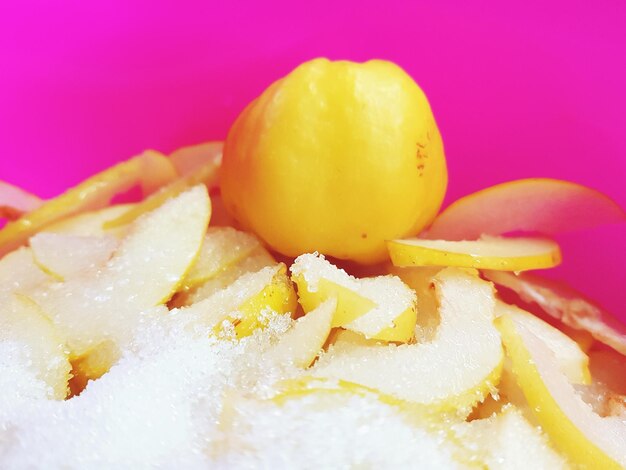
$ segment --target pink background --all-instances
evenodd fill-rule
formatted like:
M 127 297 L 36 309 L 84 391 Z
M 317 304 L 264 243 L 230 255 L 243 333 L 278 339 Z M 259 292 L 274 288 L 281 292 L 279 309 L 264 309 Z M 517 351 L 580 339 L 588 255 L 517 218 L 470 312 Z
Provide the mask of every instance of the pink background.
M 534 176 L 560 177 L 600 188 L 626 207 L 626 1 L 612 0 L 588 2 L 532 1 L 513 7 L 507 2 L 398 1 L 290 2 L 172 2 L 114 0 L 91 2 L 77 1 L 0 2 L 0 178 L 23 186 L 43 196 L 51 196 L 97 170 L 148 147 L 168 151 L 185 144 L 223 138 L 240 109 L 270 83 L 302 61 L 318 56 L 363 60 L 376 57 L 396 61 L 417 80 L 429 96 L 445 140 L 450 173 L 449 200 L 489 185 L 514 178 Z M 561 237 L 567 261 L 554 275 L 564 277 L 626 318 L 624 226 L 593 230 Z

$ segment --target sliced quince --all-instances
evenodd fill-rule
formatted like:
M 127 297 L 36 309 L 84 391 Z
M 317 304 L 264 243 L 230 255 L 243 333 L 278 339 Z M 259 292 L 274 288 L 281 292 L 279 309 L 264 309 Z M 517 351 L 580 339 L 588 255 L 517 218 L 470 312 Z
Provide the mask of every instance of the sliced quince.
M 586 298 L 579 292 L 566 285 L 534 275 L 526 273 L 515 275 L 511 273 L 491 271 L 485 271 L 483 275 L 498 285 L 514 291 L 525 302 L 536 304 L 546 313 L 556 319 L 577 330 L 587 331 L 597 340 L 626 355 L 626 325 L 610 313 Z
M 194 186 L 200 184 L 204 184 L 209 188 L 216 180 L 219 167 L 219 162 L 210 161 L 205 165 L 192 174 L 176 178 L 168 184 L 162 186 L 156 191 L 151 194 L 142 201 L 134 205 L 127 211 L 114 219 L 105 222 L 103 226 L 106 229 L 115 229 L 129 224 L 142 215 L 153 210 L 161 205 L 166 201 L 176 196 Z
M 279 270 L 272 279 L 271 283 L 258 293 L 248 299 L 238 307 L 238 314 L 235 318 L 235 333 L 238 338 L 249 336 L 257 329 L 266 327 L 271 319 L 273 315 L 294 314 L 297 307 L 297 295 L 293 285 L 287 273 L 286 265 L 281 264 Z
M 9 253 L 0 259 L 0 294 L 17 292 L 20 293 L 26 293 L 31 289 L 49 280 L 49 276 L 43 272 L 35 262 L 31 248 L 26 247 L 21 247 Z
M 295 293 L 286 295 L 282 288 L 284 280 L 289 281 L 284 263 L 275 265 L 263 268 L 258 271 L 244 274 L 224 288 L 216 291 L 208 297 L 190 305 L 172 310 L 171 314 L 181 317 L 182 321 L 194 328 L 204 331 L 216 330 L 221 332 L 225 328 L 233 328 L 232 333 L 235 334 L 233 324 L 238 322 L 247 315 L 260 315 L 263 311 L 274 312 L 281 310 L 286 313 L 286 305 L 295 306 Z M 272 296 L 274 289 L 280 290 L 281 294 Z
M 218 291 L 225 288 L 240 277 L 245 274 L 256 272 L 264 268 L 276 265 L 276 261 L 266 249 L 260 246 L 251 253 L 237 263 L 227 267 L 203 283 L 191 289 L 185 289 L 184 283 L 174 299 L 174 306 L 177 307 L 191 305 L 209 297 Z
M 25 213 L 33 210 L 40 206 L 43 202 L 40 198 L 28 192 L 23 189 L 0 180 L 0 219 L 7 218 L 5 219 L 13 220 L 18 218 Z
M 184 280 L 184 289 L 191 289 L 205 282 L 244 259 L 260 246 L 258 239 L 252 235 L 229 227 L 210 227 L 203 241 L 201 250 L 197 259 Z
M 12 250 L 26 241 L 29 237 L 48 225 L 56 221 L 87 210 L 92 210 L 104 206 L 116 195 L 128 190 L 138 184 L 143 184 L 145 192 L 149 192 L 175 178 L 176 173 L 168 158 L 156 152 L 148 151 L 138 156 L 109 168 L 84 181 L 77 186 L 70 189 L 61 195 L 49 200 L 34 210 L 25 214 L 17 220 L 6 225 L 0 232 L 0 255 Z
M 387 245 L 393 264 L 400 267 L 421 266 L 449 266 L 488 269 L 510 271 L 550 268 L 561 263 L 561 253 L 558 244 L 551 240 L 532 238 L 508 238 L 484 236 L 478 240 L 464 241 L 430 240 L 424 239 L 408 239 L 388 241 Z
M 507 405 L 501 412 L 488 418 L 475 420 L 467 423 L 460 423 L 453 426 L 460 442 L 471 451 L 473 457 L 484 464 L 489 470 L 530 469 L 565 469 L 569 468 L 565 459 L 552 448 L 545 435 L 541 433 L 540 429 L 534 426 L 525 419 L 521 412 L 511 405 Z
M 28 364 L 34 371 L 37 377 L 45 383 L 49 389 L 48 397 L 63 401 L 67 396 L 71 367 L 61 336 L 57 332 L 53 324 L 41 311 L 35 303 L 20 295 L 5 294 L 0 299 L 0 343 L 12 343 L 15 347 L 13 361 L 22 361 Z M 3 370 L 2 374 L 11 374 L 11 367 L 7 370 Z
M 511 305 L 508 305 L 502 302 L 498 302 L 496 308 L 496 316 L 509 316 L 518 323 L 523 325 L 543 342 L 551 351 L 559 364 L 560 369 L 568 378 L 571 383 L 580 384 L 591 384 L 591 377 L 589 369 L 589 358 L 581 349 L 576 342 L 556 328 L 531 313 Z
M 559 364 L 548 347 L 522 324 L 507 315 L 497 318 L 496 323 L 502 335 L 507 354 L 512 360 L 514 374 L 536 418 L 555 446 L 563 452 L 571 463 L 581 468 L 623 468 L 626 464 L 626 424 L 617 417 L 600 417 L 581 397 L 560 369 Z
M 197 186 L 183 193 L 152 212 L 137 220 L 110 260 L 100 269 L 91 271 L 81 276 L 35 292 L 34 298 L 55 323 L 66 340 L 73 359 L 79 357 L 104 340 L 110 339 L 116 342 L 123 342 L 132 332 L 135 325 L 142 320 L 143 312 L 168 300 L 176 289 L 199 252 L 210 214 L 210 202 L 205 186 Z
M 197 171 L 208 163 L 214 162 L 220 164 L 222 156 L 223 142 L 219 141 L 212 141 L 190 146 L 183 147 L 176 150 L 170 154 L 170 160 L 180 175 L 190 175 Z
M 87 236 L 58 234 L 49 232 L 41 232 L 30 238 L 29 242 L 35 261 L 43 271 L 62 281 L 74 277 L 82 272 L 96 269 L 105 264 L 111 257 L 117 248 L 119 243 L 118 239 L 112 236 Z
M 336 308 L 336 299 L 330 299 L 312 311 L 297 320 L 289 330 L 281 336 L 277 343 L 270 348 L 264 356 L 268 360 L 282 363 L 286 362 L 300 368 L 307 368 L 319 354 L 330 332 L 332 319 Z
M 53 233 L 84 236 L 102 236 L 109 235 L 121 238 L 126 235 L 127 230 L 129 226 L 120 226 L 115 229 L 106 229 L 104 226 L 107 222 L 115 219 L 127 212 L 136 205 L 133 203 L 112 205 L 98 210 L 86 212 L 55 222 L 45 227 L 46 232 Z
M 620 206 L 604 194 L 584 186 L 566 181 L 543 178 L 535 178 L 512 181 L 490 187 L 464 197 L 454 202 L 436 218 L 428 232 L 428 238 L 453 240 L 476 239 L 483 234 L 498 235 L 519 231 L 551 234 L 593 227 L 599 225 L 626 221 L 626 214 Z
M 359 333 L 369 338 L 391 341 L 406 342 L 412 338 L 416 321 L 415 293 L 398 278 L 392 275 L 358 279 L 333 265 L 322 256 L 314 254 L 306 254 L 298 257 L 291 267 L 292 277 L 298 288 L 299 301 L 305 312 L 309 312 L 329 298 L 336 298 L 337 306 L 332 327 L 342 327 Z
M 361 384 L 398 398 L 430 406 L 442 411 L 455 411 L 467 415 L 474 404 L 483 399 L 497 384 L 503 358 L 503 354 L 499 333 L 493 325 L 495 298 L 491 285 L 479 279 L 475 273 L 454 269 L 446 269 L 435 276 L 435 282 L 439 304 L 440 323 L 433 341 L 414 345 L 330 348 L 328 353 L 321 357 L 314 369 L 316 376 L 333 377 Z

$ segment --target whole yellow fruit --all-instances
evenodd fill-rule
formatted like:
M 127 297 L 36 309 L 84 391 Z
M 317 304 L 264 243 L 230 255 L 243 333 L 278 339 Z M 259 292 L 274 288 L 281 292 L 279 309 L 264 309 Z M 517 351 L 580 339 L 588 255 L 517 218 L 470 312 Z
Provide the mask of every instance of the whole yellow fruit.
M 379 262 L 388 257 L 384 241 L 415 235 L 430 223 L 440 208 L 447 186 L 447 173 L 442 141 L 427 98 L 415 82 L 398 66 L 390 62 L 375 60 L 364 63 L 316 59 L 299 66 L 288 75 L 274 83 L 245 108 L 232 127 L 225 142 L 221 180 L 223 198 L 227 208 L 244 227 L 255 232 L 276 251 L 289 256 L 315 251 L 331 256 L 367 264 Z

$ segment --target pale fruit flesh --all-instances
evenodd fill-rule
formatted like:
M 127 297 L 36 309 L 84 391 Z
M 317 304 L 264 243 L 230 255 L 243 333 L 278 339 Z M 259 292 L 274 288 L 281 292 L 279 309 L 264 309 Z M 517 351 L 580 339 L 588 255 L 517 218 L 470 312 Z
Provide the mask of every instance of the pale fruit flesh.
M 415 293 L 395 276 L 382 276 L 370 278 L 357 279 L 331 264 L 324 257 L 313 254 L 306 254 L 298 257 L 291 266 L 292 278 L 299 288 L 298 292 L 300 303 L 306 312 L 310 311 L 332 296 L 338 300 L 332 327 L 340 326 L 359 333 L 369 338 L 406 342 L 412 338 L 417 314 L 415 303 Z
M 487 188 L 459 199 L 438 215 L 428 231 L 428 238 L 454 240 L 475 239 L 484 234 L 499 235 L 515 232 L 534 232 L 550 234 L 593 227 L 599 225 L 626 221 L 626 214 L 620 206 L 602 193 L 581 185 L 566 181 L 542 178 L 534 178 L 508 182 Z
M 199 186 L 184 193 L 138 220 L 111 259 L 103 268 L 60 284 L 57 289 L 43 289 L 34 294 L 34 299 L 50 317 L 66 340 L 73 357 L 79 356 L 106 339 L 121 341 L 131 333 L 133 327 L 141 318 L 142 312 L 167 301 L 174 292 L 199 252 L 210 214 L 210 202 L 205 187 Z M 86 319 L 84 312 L 91 312 Z
M 12 250 L 22 244 L 31 236 L 48 225 L 65 218 L 87 210 L 92 210 L 106 206 L 114 196 L 128 190 L 134 186 L 142 184 L 146 193 L 175 178 L 176 173 L 172 165 L 166 157 L 156 152 L 148 151 L 143 154 L 109 168 L 95 175 L 57 197 L 47 201 L 36 209 L 26 214 L 19 219 L 6 225 L 0 232 L 0 255 Z
M 484 398 L 497 383 L 503 358 L 503 353 L 499 335 L 492 323 L 494 317 L 495 301 L 492 287 L 474 274 L 449 268 L 438 274 L 435 279 L 438 295 L 441 320 L 437 333 L 431 342 L 413 345 L 392 346 L 354 347 L 333 350 L 321 357 L 314 369 L 316 376 L 338 378 L 367 386 L 398 398 L 431 406 L 443 410 L 468 414 L 473 405 Z
M 43 381 L 49 389 L 48 394 L 50 398 L 62 400 L 67 397 L 71 366 L 62 339 L 51 322 L 33 302 L 19 295 L 9 294 L 0 295 L 0 343 L 13 343 L 18 348 L 17 352 L 25 357 L 13 357 L 14 361 L 26 361 L 39 379 Z M 0 361 L 1 368 L 0 373 L 11 375 L 14 366 Z
M 550 437 L 553 444 L 564 453 L 572 463 L 583 468 L 622 468 L 626 463 L 626 424 L 618 418 L 608 417 L 604 418 L 594 413 L 592 409 L 577 393 L 566 377 L 560 370 L 557 362 L 550 350 L 534 335 L 526 328 L 513 319 L 501 316 L 497 321 L 507 353 L 513 363 L 513 371 L 527 400 L 543 429 Z
M 601 307 L 588 300 L 580 293 L 565 285 L 526 273 L 518 275 L 504 272 L 484 271 L 485 277 L 498 285 L 503 286 L 515 292 L 525 302 L 536 304 L 546 313 L 556 319 L 575 329 L 588 332 L 597 340 L 626 355 L 626 325 Z
M 561 254 L 558 244 L 550 240 L 529 238 L 507 238 L 483 236 L 480 240 L 458 241 L 415 239 L 394 240 L 386 243 L 394 265 L 399 267 L 420 266 L 449 266 L 511 271 L 518 271 L 551 268 L 561 263 Z
M 45 232 L 41 232 L 31 238 L 29 242 L 35 261 L 41 269 L 55 278 L 62 281 L 78 276 L 82 272 L 98 269 L 108 261 L 118 247 L 119 241 L 114 236 L 89 236 L 67 235 Z
M 266 359 L 276 362 L 288 362 L 300 368 L 307 368 L 319 354 L 330 332 L 332 319 L 336 306 L 336 299 L 330 299 L 306 315 L 297 320 L 291 329 L 286 332 L 279 340 L 265 355 Z

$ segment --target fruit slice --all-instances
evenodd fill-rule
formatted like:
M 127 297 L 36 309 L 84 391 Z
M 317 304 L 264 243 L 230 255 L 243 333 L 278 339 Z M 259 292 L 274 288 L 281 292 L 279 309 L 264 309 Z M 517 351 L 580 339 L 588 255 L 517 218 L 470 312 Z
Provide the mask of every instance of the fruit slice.
M 525 326 L 528 330 L 541 340 L 550 349 L 559 365 L 560 369 L 568 378 L 571 383 L 580 384 L 591 384 L 591 376 L 589 370 L 589 358 L 581 349 L 576 342 L 554 327 L 532 314 L 516 307 L 499 301 L 496 306 L 496 316 L 508 316 L 520 324 Z
M 475 239 L 484 234 L 499 235 L 517 231 L 536 232 L 551 234 L 593 227 L 598 225 L 622 222 L 626 221 L 626 214 L 619 205 L 602 193 L 575 183 L 552 179 L 534 178 L 513 181 L 493 186 L 461 198 L 452 204 L 437 217 L 428 231 L 427 238 L 453 240 Z
M 67 395 L 71 368 L 65 348 L 61 339 L 50 320 L 45 316 L 33 302 L 19 295 L 6 295 L 0 298 L 0 343 L 12 343 L 17 350 L 13 350 L 12 360 L 17 368 L 20 361 L 29 364 L 39 379 L 43 381 L 49 388 L 48 397 L 63 401 Z M 4 374 L 11 374 L 12 369 L 9 363 L 9 369 L 0 371 Z
M 271 361 L 281 363 L 289 363 L 300 368 L 307 368 L 319 354 L 330 332 L 333 315 L 336 308 L 336 299 L 330 299 L 306 315 L 297 320 L 291 329 L 281 336 L 278 342 L 265 353 L 263 357 Z
M 503 358 L 503 352 L 498 332 L 492 324 L 495 306 L 495 300 L 491 285 L 479 279 L 475 274 L 456 269 L 446 269 L 439 273 L 435 279 L 441 319 L 436 335 L 432 342 L 413 345 L 343 348 L 339 349 L 331 348 L 327 354 L 321 357 L 314 369 L 316 375 L 322 377 L 333 377 L 361 384 L 402 399 L 430 406 L 442 411 L 456 410 L 461 414 L 468 414 L 474 404 L 483 399 L 497 383 Z
M 96 269 L 105 264 L 111 257 L 120 243 L 114 236 L 88 236 L 66 235 L 45 232 L 41 232 L 31 238 L 29 242 L 36 263 L 47 273 L 59 280 L 66 280 L 90 269 Z
M 557 361 L 543 342 L 517 321 L 507 316 L 503 316 L 496 319 L 508 356 L 512 359 L 514 373 L 527 400 L 543 429 L 549 436 L 553 444 L 562 451 L 573 464 L 585 468 L 622 468 L 626 463 L 626 424 L 618 418 L 611 417 L 603 418 L 593 412 L 592 408 L 582 400 L 560 369 Z
M 172 165 L 166 157 L 153 151 L 148 151 L 143 154 L 109 168 L 84 181 L 77 186 L 46 202 L 36 209 L 26 214 L 19 219 L 6 225 L 0 232 L 0 255 L 10 251 L 24 242 L 32 235 L 53 222 L 86 210 L 92 210 L 105 205 L 116 195 L 128 190 L 138 184 L 143 184 L 145 190 L 150 191 L 175 177 L 175 172 Z
M 87 384 L 89 380 L 95 380 L 101 377 L 110 370 L 111 366 L 117 362 L 121 355 L 120 349 L 114 341 L 106 340 L 94 347 L 78 358 L 72 361 L 72 377 L 69 384 L 71 392 L 73 396 L 80 394 Z
M 373 278 L 356 279 L 330 263 L 322 255 L 306 254 L 298 257 L 291 266 L 292 278 L 297 285 L 300 302 L 305 312 L 309 312 L 326 300 L 333 297 L 337 299 L 337 307 L 332 326 L 336 327 L 340 326 L 362 334 L 369 338 L 393 341 L 406 342 L 413 337 L 413 332 L 416 322 L 415 293 L 395 276 L 381 276 Z
M 561 263 L 561 254 L 558 244 L 548 239 L 488 237 L 485 236 L 478 240 L 468 241 L 458 241 L 411 239 L 395 240 L 387 242 L 388 248 L 393 264 L 400 267 L 419 266 L 447 266 L 464 267 L 511 271 L 518 271 L 549 268 L 556 266 Z
M 442 268 L 438 267 L 428 267 L 400 268 L 392 265 L 388 268 L 390 273 L 399 277 L 402 281 L 416 292 L 417 298 L 417 309 L 418 313 L 415 331 L 415 338 L 418 343 L 430 341 L 435 337 L 440 320 L 438 309 L 438 303 L 433 279 Z
M 99 236 L 112 235 L 121 238 L 126 234 L 127 226 L 121 226 L 116 229 L 112 229 L 108 230 L 103 227 L 105 223 L 116 218 L 129 211 L 136 204 L 117 204 L 99 210 L 82 213 L 59 221 L 45 227 L 45 232 L 64 234 L 83 236 Z
M 143 318 L 142 312 L 168 300 L 179 284 L 199 251 L 210 215 L 210 202 L 205 186 L 196 186 L 138 220 L 111 259 L 104 267 L 48 289 L 41 289 L 33 297 L 50 316 L 65 337 L 73 359 L 85 353 L 93 347 L 108 339 L 121 343 L 128 339 L 137 323 Z
M 276 315 L 291 314 L 295 313 L 297 306 L 297 295 L 292 283 L 287 274 L 286 266 L 282 263 L 277 273 L 273 278 L 270 284 L 260 292 L 248 299 L 238 307 L 238 315 L 235 316 L 235 333 L 238 338 L 242 338 L 251 335 L 257 329 L 267 327 L 272 317 Z
M 228 227 L 216 228 L 212 227 L 208 229 L 203 242 L 201 250 L 197 259 L 184 280 L 184 289 L 190 289 L 201 284 L 214 277 L 221 272 L 236 264 L 249 255 L 260 246 L 258 239 L 252 235 Z
M 596 304 L 584 298 L 583 294 L 564 284 L 525 273 L 517 276 L 511 273 L 488 271 L 483 273 L 490 281 L 514 291 L 524 302 L 536 304 L 549 315 L 561 321 L 574 329 L 587 331 L 597 340 L 626 355 L 626 325 Z
M 0 259 L 0 295 L 13 292 L 24 293 L 37 286 L 49 280 L 49 276 L 44 273 L 35 263 L 31 249 L 26 247 L 22 247 L 9 253 Z
M 239 262 L 226 268 L 197 287 L 188 290 L 181 288 L 173 300 L 174 307 L 187 306 L 203 300 L 209 297 L 218 291 L 225 288 L 244 274 L 256 272 L 266 267 L 272 266 L 276 266 L 276 260 L 262 246 L 258 246 L 250 255 Z
M 204 166 L 198 169 L 195 173 L 182 177 L 177 178 L 168 184 L 163 186 L 139 203 L 130 208 L 129 210 L 113 220 L 107 221 L 102 225 L 106 229 L 112 229 L 129 224 L 142 215 L 155 209 L 160 206 L 166 201 L 178 195 L 184 191 L 200 183 L 205 184 L 208 188 L 216 182 L 219 163 L 211 161 Z
M 484 464 L 489 470 L 530 469 L 565 469 L 569 468 L 565 460 L 551 448 L 548 441 L 538 428 L 531 425 L 514 406 L 509 405 L 504 408 L 502 412 L 489 418 L 476 420 L 466 423 L 461 423 L 453 426 L 460 441 L 471 450 L 474 459 Z
M 280 276 L 286 277 L 286 267 L 282 264 L 277 264 L 257 271 L 243 275 L 223 289 L 217 291 L 208 297 L 187 307 L 183 307 L 172 310 L 171 314 L 179 317 L 188 327 L 208 332 L 214 329 L 220 332 L 227 328 L 233 328 L 231 320 L 236 321 L 241 319 L 245 314 L 241 310 L 246 310 L 250 313 L 260 314 L 263 310 L 274 311 L 282 309 L 285 304 L 285 297 L 281 295 L 270 295 L 276 287 L 276 281 L 281 285 Z
M 5 218 L 11 220 L 17 219 L 23 214 L 31 211 L 39 207 L 44 202 L 39 198 L 18 187 L 2 181 L 0 181 L 0 219 Z
M 202 143 L 197 145 L 183 147 L 176 150 L 170 154 L 170 160 L 180 175 L 190 175 L 210 162 L 214 162 L 219 165 L 221 162 L 223 146 L 223 142 L 218 141 Z

